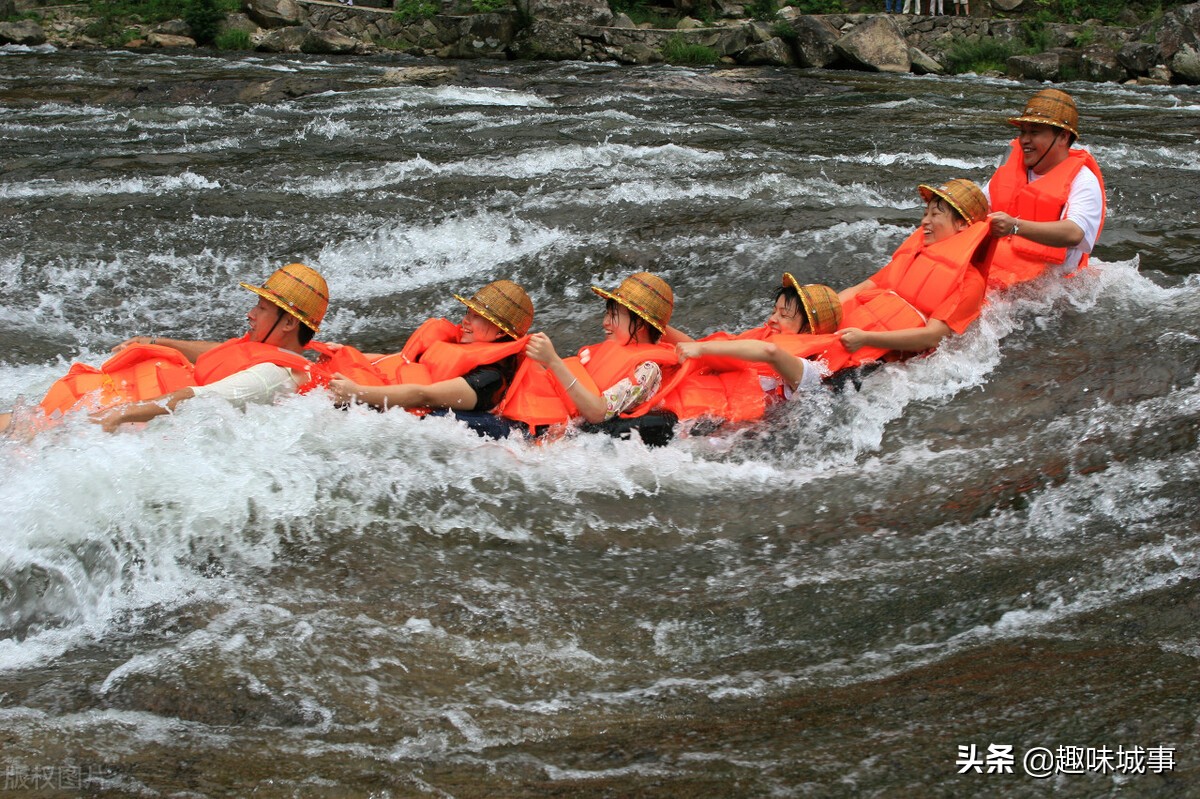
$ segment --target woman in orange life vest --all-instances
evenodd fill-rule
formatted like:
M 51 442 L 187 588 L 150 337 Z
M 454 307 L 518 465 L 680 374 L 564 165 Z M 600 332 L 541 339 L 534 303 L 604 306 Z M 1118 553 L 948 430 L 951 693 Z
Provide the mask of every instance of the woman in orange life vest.
M 674 349 L 659 342 L 673 310 L 673 293 L 667 283 L 653 274 L 641 272 L 628 277 L 612 292 L 594 286 L 592 290 L 607 301 L 602 324 L 606 336 L 602 342 L 582 348 L 577 356 L 565 360 L 558 355 L 550 338 L 543 332 L 533 334 L 525 351 L 528 359 L 519 371 L 511 390 L 495 411 L 502 416 L 535 426 L 561 423 L 580 416 L 589 423 L 601 423 L 622 414 L 639 415 L 650 408 L 644 402 L 656 393 L 663 379 L 663 367 L 676 364 Z
M 698 358 L 720 357 L 757 364 L 754 382 L 768 397 L 790 399 L 800 390 L 814 387 L 819 384 L 826 371 L 820 364 L 795 353 L 804 351 L 810 335 L 826 335 L 836 331 L 842 317 L 841 304 L 835 291 L 827 286 L 814 284 L 801 285 L 791 273 L 784 273 L 781 285 L 775 291 L 773 308 L 765 324 L 734 337 L 718 333 L 697 342 L 673 327 L 667 330 L 668 340 L 676 342 L 676 351 L 681 365 Z M 717 414 L 735 420 L 748 417 L 746 412 L 727 407 Z M 689 418 L 695 414 L 682 406 L 675 412 L 682 418 Z M 757 405 L 749 417 L 759 416 Z M 734 388 L 726 377 L 725 386 Z
M 319 327 L 328 306 L 328 288 L 320 273 L 302 264 L 290 264 L 274 272 L 262 286 L 239 284 L 261 298 L 248 313 L 249 331 L 244 337 L 221 343 L 160 338 L 156 336 L 131 338 L 113 348 L 116 353 L 100 370 L 77 364 L 68 376 L 57 382 L 42 401 L 40 411 L 47 416 L 79 407 L 95 408 L 90 420 L 111 432 L 125 422 L 143 422 L 174 410 L 178 404 L 195 396 L 218 396 L 239 405 L 254 402 L 271 402 L 277 395 L 306 389 L 316 383 L 313 364 L 301 355 Z M 169 368 L 169 379 L 132 380 L 128 377 L 143 362 L 156 375 Z M 162 395 L 148 387 L 177 386 Z M 7 428 L 9 419 L 0 417 L 0 432 Z
M 508 280 L 497 280 L 483 287 L 469 299 L 453 295 L 468 308 L 459 326 L 442 319 L 430 319 L 414 332 L 401 352 L 391 356 L 361 355 L 351 376 L 338 372 L 328 385 L 338 401 L 344 403 L 356 400 L 378 408 L 446 408 L 457 411 L 491 411 L 512 382 L 534 315 L 533 303 L 522 287 Z M 332 368 L 342 362 L 348 348 L 339 349 Z
M 963 332 L 979 315 L 983 304 L 989 248 L 988 203 L 980 188 L 968 179 L 952 179 L 939 186 L 921 185 L 919 191 L 926 204 L 920 227 L 896 250 L 890 263 L 870 278 L 839 293 L 844 308 L 838 345 L 821 354 L 833 370 L 882 357 L 891 352 L 922 352 L 936 347 L 947 335 Z

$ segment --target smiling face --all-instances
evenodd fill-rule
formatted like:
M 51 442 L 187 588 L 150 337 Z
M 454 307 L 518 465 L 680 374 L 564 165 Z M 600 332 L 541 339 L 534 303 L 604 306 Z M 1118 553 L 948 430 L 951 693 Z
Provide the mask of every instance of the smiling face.
M 494 342 L 505 335 L 499 327 L 472 310 L 468 310 L 460 323 L 461 336 L 460 343 Z
M 613 341 L 622 345 L 629 344 L 631 337 L 629 333 L 631 314 L 622 304 L 609 300 L 602 323 L 606 341 Z
M 1067 131 L 1052 125 L 1028 122 L 1022 122 L 1019 126 L 1020 130 L 1018 141 L 1021 148 L 1026 166 L 1038 175 L 1044 174 L 1067 158 L 1070 146 L 1070 135 Z
M 924 244 L 930 244 L 942 241 L 967 227 L 967 222 L 942 199 L 934 195 L 927 203 L 925 212 L 922 218 L 921 225 L 924 235 Z

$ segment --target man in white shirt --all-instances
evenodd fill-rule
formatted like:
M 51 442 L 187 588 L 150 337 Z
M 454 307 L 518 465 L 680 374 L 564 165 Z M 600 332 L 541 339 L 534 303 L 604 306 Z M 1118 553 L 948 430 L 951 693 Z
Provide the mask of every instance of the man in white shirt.
M 174 410 L 179 403 L 198 396 L 218 396 L 240 407 L 250 403 L 271 403 L 277 396 L 296 392 L 313 379 L 312 363 L 300 355 L 318 330 L 328 305 L 327 283 L 318 272 L 302 264 L 290 264 L 278 270 L 261 286 L 239 284 L 259 296 L 258 304 L 246 314 L 250 329 L 245 337 L 224 342 L 176 340 L 156 337 L 136 337 L 116 346 L 115 351 L 138 344 L 155 344 L 176 349 L 196 365 L 195 374 L 197 385 L 146 401 L 118 406 L 94 415 L 91 419 L 111 432 L 124 423 L 145 421 Z
M 998 169 L 986 187 L 992 211 L 989 215 L 992 235 L 999 238 L 989 274 L 989 287 L 1005 287 L 1037 277 L 1047 268 L 1055 265 L 1065 273 L 1084 265 L 1102 230 L 1106 210 L 1103 180 L 1098 164 L 1086 149 L 1073 147 L 1078 135 L 1078 112 L 1072 97 L 1057 89 L 1045 89 L 1032 96 L 1021 115 L 1008 120 L 1021 131 L 1012 143 L 1009 159 Z

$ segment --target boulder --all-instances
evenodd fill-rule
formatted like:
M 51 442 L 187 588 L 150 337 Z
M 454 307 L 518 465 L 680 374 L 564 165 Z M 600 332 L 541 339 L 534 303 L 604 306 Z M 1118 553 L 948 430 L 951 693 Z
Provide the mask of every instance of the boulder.
M 1040 81 L 1060 81 L 1065 73 L 1069 75 L 1078 68 L 1078 57 L 1073 51 L 1057 48 L 1048 52 L 1032 55 L 1012 56 L 1006 61 L 1007 76 Z
M 259 40 L 255 49 L 262 52 L 283 53 L 298 53 L 305 38 L 307 27 L 298 25 L 271 30 Z
M 174 36 L 192 37 L 192 32 L 189 24 L 184 19 L 174 19 L 161 22 L 156 24 L 151 27 L 151 32 L 164 34 Z
M 355 52 L 361 44 L 360 40 L 353 38 L 332 30 L 319 30 L 311 28 L 306 28 L 300 46 L 300 52 L 314 54 L 347 54 Z
M 1084 79 L 1095 82 L 1123 82 L 1129 78 L 1129 72 L 1120 62 L 1114 49 L 1106 45 L 1090 45 L 1081 52 L 1079 62 L 1081 74 Z
M 1157 45 L 1145 42 L 1127 42 L 1117 53 L 1117 60 L 1129 71 L 1138 75 L 1145 75 L 1149 74 L 1150 69 L 1164 60 Z
M 940 75 L 945 73 L 945 69 L 943 65 L 933 58 L 918 48 L 909 48 L 909 55 L 912 71 L 917 74 L 933 74 Z
M 823 68 L 837 61 L 838 55 L 835 45 L 840 37 L 839 32 L 822 17 L 803 15 L 792 19 L 791 24 L 796 36 L 794 44 L 798 65 L 805 67 Z
M 1008 12 L 1014 11 L 1023 4 L 1023 0 L 991 0 L 991 6 L 1001 11 Z
M 1169 67 L 1177 80 L 1190 84 L 1200 84 L 1200 52 L 1188 44 L 1184 44 L 1172 57 L 1169 62 Z
M 0 45 L 9 44 L 36 46 L 43 44 L 47 41 L 46 34 L 40 25 L 30 20 L 23 20 L 16 22 L 0 22 Z
M 897 24 L 890 16 L 881 15 L 870 17 L 863 23 L 855 27 L 835 44 L 836 52 L 851 63 L 872 71 L 895 73 L 908 73 L 911 68 L 908 52 L 908 45 Z
M 609 24 L 610 27 L 625 28 L 630 29 L 638 27 L 627 14 L 622 13 L 615 16 Z
M 160 33 L 155 32 L 149 34 L 146 38 L 147 45 L 151 47 L 162 48 L 195 48 L 197 45 L 196 41 L 190 37 Z
M 571 23 L 595 26 L 608 26 L 614 17 L 606 0 L 521 0 L 518 4 L 524 14 L 531 20 L 546 20 L 561 23 Z
M 468 58 L 506 58 L 510 45 L 514 40 L 517 29 L 517 20 L 515 14 L 494 13 L 471 15 L 462 20 L 454 52 L 457 57 Z
M 524 58 L 555 60 L 578 60 L 583 58 L 583 46 L 580 38 L 573 25 L 541 19 L 533 22 L 521 31 L 516 43 L 517 50 Z
M 260 26 L 269 29 L 284 28 L 299 25 L 303 21 L 302 10 L 294 0 L 245 0 L 244 8 L 248 16 Z
M 683 17 L 676 25 L 676 29 L 681 30 L 691 30 L 705 27 L 705 23 L 690 17 Z
M 1156 41 L 1163 55 L 1164 61 L 1169 63 L 1180 49 L 1190 45 L 1193 50 L 1200 50 L 1200 2 L 1180 7 L 1164 15 L 1157 32 Z
M 738 63 L 753 66 L 791 66 L 795 65 L 796 60 L 790 46 L 780 38 L 776 37 L 765 42 L 752 45 L 737 53 L 735 57 Z
M 663 59 L 660 53 L 642 42 L 631 42 L 614 53 L 614 57 L 621 63 L 636 65 L 647 65 Z

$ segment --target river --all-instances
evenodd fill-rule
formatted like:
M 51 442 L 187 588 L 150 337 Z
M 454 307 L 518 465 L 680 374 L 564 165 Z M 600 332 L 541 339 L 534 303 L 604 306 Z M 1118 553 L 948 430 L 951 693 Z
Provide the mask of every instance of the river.
M 931 356 L 885 367 L 842 393 L 814 392 L 751 428 L 685 431 L 665 449 L 584 434 L 545 445 L 481 439 L 451 420 L 335 408 L 319 394 L 241 412 L 200 400 L 142 429 L 107 435 L 77 419 L 30 442 L 0 441 L 0 763 L 7 793 L 43 796 L 1183 797 L 1200 793 L 1198 434 L 1200 427 L 1200 90 L 1069 83 L 1081 109 L 1083 140 L 1105 169 L 1110 214 L 1091 267 L 1071 279 L 1053 277 L 992 297 L 980 321 Z M 473 61 L 409 84 L 400 70 L 440 66 L 411 60 L 0 49 L 0 409 L 35 400 L 73 361 L 100 362 L 114 343 L 138 333 L 221 340 L 242 333 L 252 296 L 237 286 L 299 259 L 327 275 L 333 300 L 321 338 L 389 351 L 427 316 L 461 314 L 454 298 L 500 277 L 522 282 L 561 353 L 599 339 L 602 304 L 589 289 L 647 268 L 676 290 L 674 324 L 694 334 L 759 325 L 784 271 L 841 288 L 871 275 L 919 221 L 918 182 L 989 178 L 1015 130 L 1004 123 L 1037 87 L 995 78 Z M 327 89 L 257 102 L 207 94 L 204 87 L 261 85 L 279 78 Z

